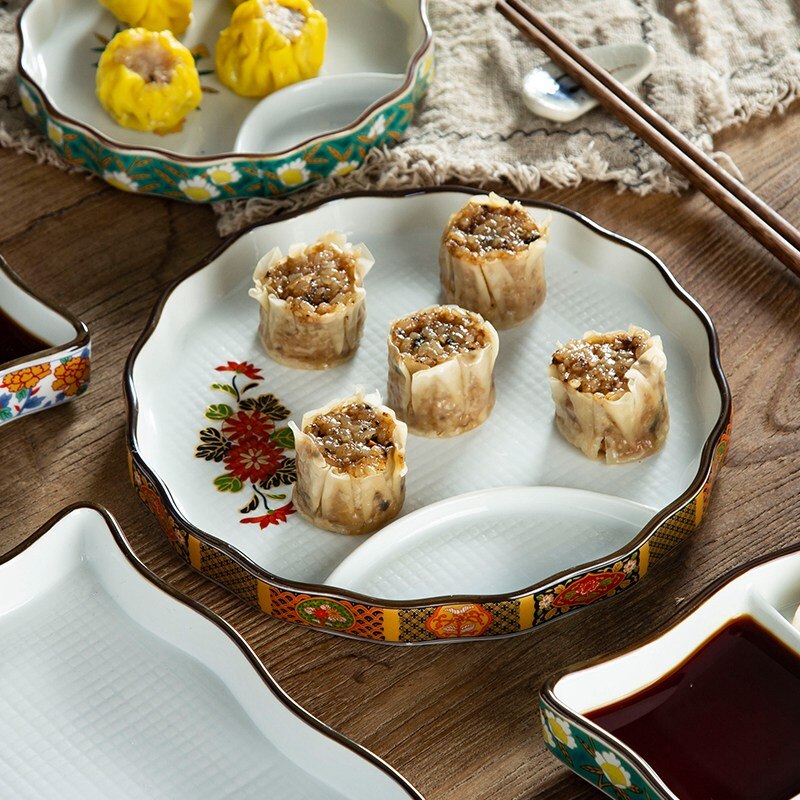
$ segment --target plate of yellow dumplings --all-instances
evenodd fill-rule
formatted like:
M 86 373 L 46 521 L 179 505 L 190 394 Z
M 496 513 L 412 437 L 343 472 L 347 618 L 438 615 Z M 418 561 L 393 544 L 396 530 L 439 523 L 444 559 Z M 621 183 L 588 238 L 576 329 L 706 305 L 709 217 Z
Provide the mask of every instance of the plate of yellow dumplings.
M 273 196 L 295 191 L 328 176 L 345 174 L 359 167 L 371 147 L 391 145 L 407 128 L 432 76 L 433 42 L 424 0 L 250 0 L 236 4 L 221 0 L 29 0 L 20 16 L 19 92 L 22 105 L 67 162 L 94 172 L 119 189 L 195 202 L 210 202 L 238 197 Z

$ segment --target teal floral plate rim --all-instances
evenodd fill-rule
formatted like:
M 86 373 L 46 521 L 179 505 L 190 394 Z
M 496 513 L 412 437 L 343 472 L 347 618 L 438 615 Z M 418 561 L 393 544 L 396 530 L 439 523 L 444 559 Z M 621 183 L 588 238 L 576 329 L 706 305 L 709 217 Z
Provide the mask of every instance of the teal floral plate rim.
M 328 177 L 345 175 L 360 166 L 372 148 L 391 145 L 398 141 L 411 123 L 416 108 L 428 90 L 433 72 L 434 40 L 427 12 L 427 0 L 420 0 L 418 9 L 424 32 L 423 41 L 409 60 L 402 86 L 372 105 L 345 127 L 326 132 L 281 151 L 268 153 L 243 153 L 229 152 L 206 155 L 183 155 L 147 145 L 131 146 L 103 134 L 92 126 L 61 112 L 23 64 L 28 44 L 24 33 L 26 16 L 38 0 L 27 0 L 17 19 L 19 50 L 17 65 L 20 101 L 24 111 L 36 124 L 60 156 L 70 165 L 94 173 L 115 188 L 132 193 L 157 196 L 198 203 L 253 197 L 276 197 L 300 190 Z

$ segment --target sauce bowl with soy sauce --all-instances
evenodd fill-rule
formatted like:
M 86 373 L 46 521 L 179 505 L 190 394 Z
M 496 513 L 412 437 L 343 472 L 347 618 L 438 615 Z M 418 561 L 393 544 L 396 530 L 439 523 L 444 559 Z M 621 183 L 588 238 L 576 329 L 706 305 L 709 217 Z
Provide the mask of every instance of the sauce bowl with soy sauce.
M 0 425 L 29 414 L 67 402 L 84 393 L 88 386 L 90 371 L 90 335 L 87 325 L 67 310 L 41 297 L 31 290 L 0 255 Z
M 800 546 L 752 562 L 714 583 L 666 630 L 635 649 L 574 668 L 548 681 L 540 692 L 540 712 L 546 746 L 557 758 L 610 797 L 676 800 L 792 800 L 800 796 L 800 633 L 792 623 L 800 603 Z

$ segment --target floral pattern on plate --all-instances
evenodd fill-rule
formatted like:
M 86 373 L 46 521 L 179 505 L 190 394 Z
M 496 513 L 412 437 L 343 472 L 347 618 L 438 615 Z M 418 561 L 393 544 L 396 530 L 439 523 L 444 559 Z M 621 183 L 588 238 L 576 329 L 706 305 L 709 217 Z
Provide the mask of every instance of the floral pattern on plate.
M 586 780 L 615 800 L 660 800 L 661 796 L 634 767 L 608 746 L 556 713 L 541 700 L 540 705 L 540 718 L 543 736 L 547 748 L 560 760 Z
M 61 355 L 56 359 L 13 368 L 0 374 L 0 425 L 24 415 L 66 402 L 84 393 L 88 387 L 90 372 L 90 348 L 87 346 L 73 353 Z
M 210 404 L 205 411 L 205 418 L 220 424 L 206 427 L 200 431 L 200 442 L 195 451 L 195 457 L 211 462 L 223 464 L 225 472 L 212 480 L 218 492 L 238 493 L 246 489 L 252 492 L 250 500 L 239 509 L 240 514 L 264 513 L 240 518 L 241 523 L 257 524 L 262 529 L 285 522 L 295 511 L 286 494 L 276 490 L 295 482 L 295 459 L 286 457 L 286 452 L 294 450 L 294 438 L 289 426 L 278 427 L 277 423 L 289 417 L 290 411 L 272 394 L 254 394 L 263 379 L 262 371 L 249 362 L 228 362 L 215 368 L 218 372 L 231 373 L 230 382 L 213 382 L 211 388 L 226 395 L 229 401 Z

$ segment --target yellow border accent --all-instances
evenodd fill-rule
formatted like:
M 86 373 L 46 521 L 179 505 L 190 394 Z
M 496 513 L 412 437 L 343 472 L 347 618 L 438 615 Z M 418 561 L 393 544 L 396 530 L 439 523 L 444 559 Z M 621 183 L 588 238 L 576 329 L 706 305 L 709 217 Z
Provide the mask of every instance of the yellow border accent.
M 639 578 L 643 577 L 647 572 L 649 568 L 650 548 L 649 542 L 647 542 L 639 549 Z
M 264 613 L 271 615 L 272 611 L 271 594 L 269 585 L 257 579 L 257 599 L 259 607 Z
M 699 493 L 695 499 L 695 503 L 694 524 L 695 528 L 699 527 L 702 521 L 704 513 L 704 504 L 706 489 L 707 486 L 710 490 L 710 483 L 707 483 Z
M 519 600 L 519 618 L 520 630 L 525 630 L 533 627 L 535 604 L 533 595 L 526 595 Z
M 387 641 L 396 642 L 400 641 L 399 629 L 400 625 L 399 611 L 396 609 L 383 609 L 383 625 L 384 639 Z
M 188 534 L 187 539 L 190 563 L 192 567 L 198 570 L 201 570 L 201 551 L 200 542 L 194 537 Z

